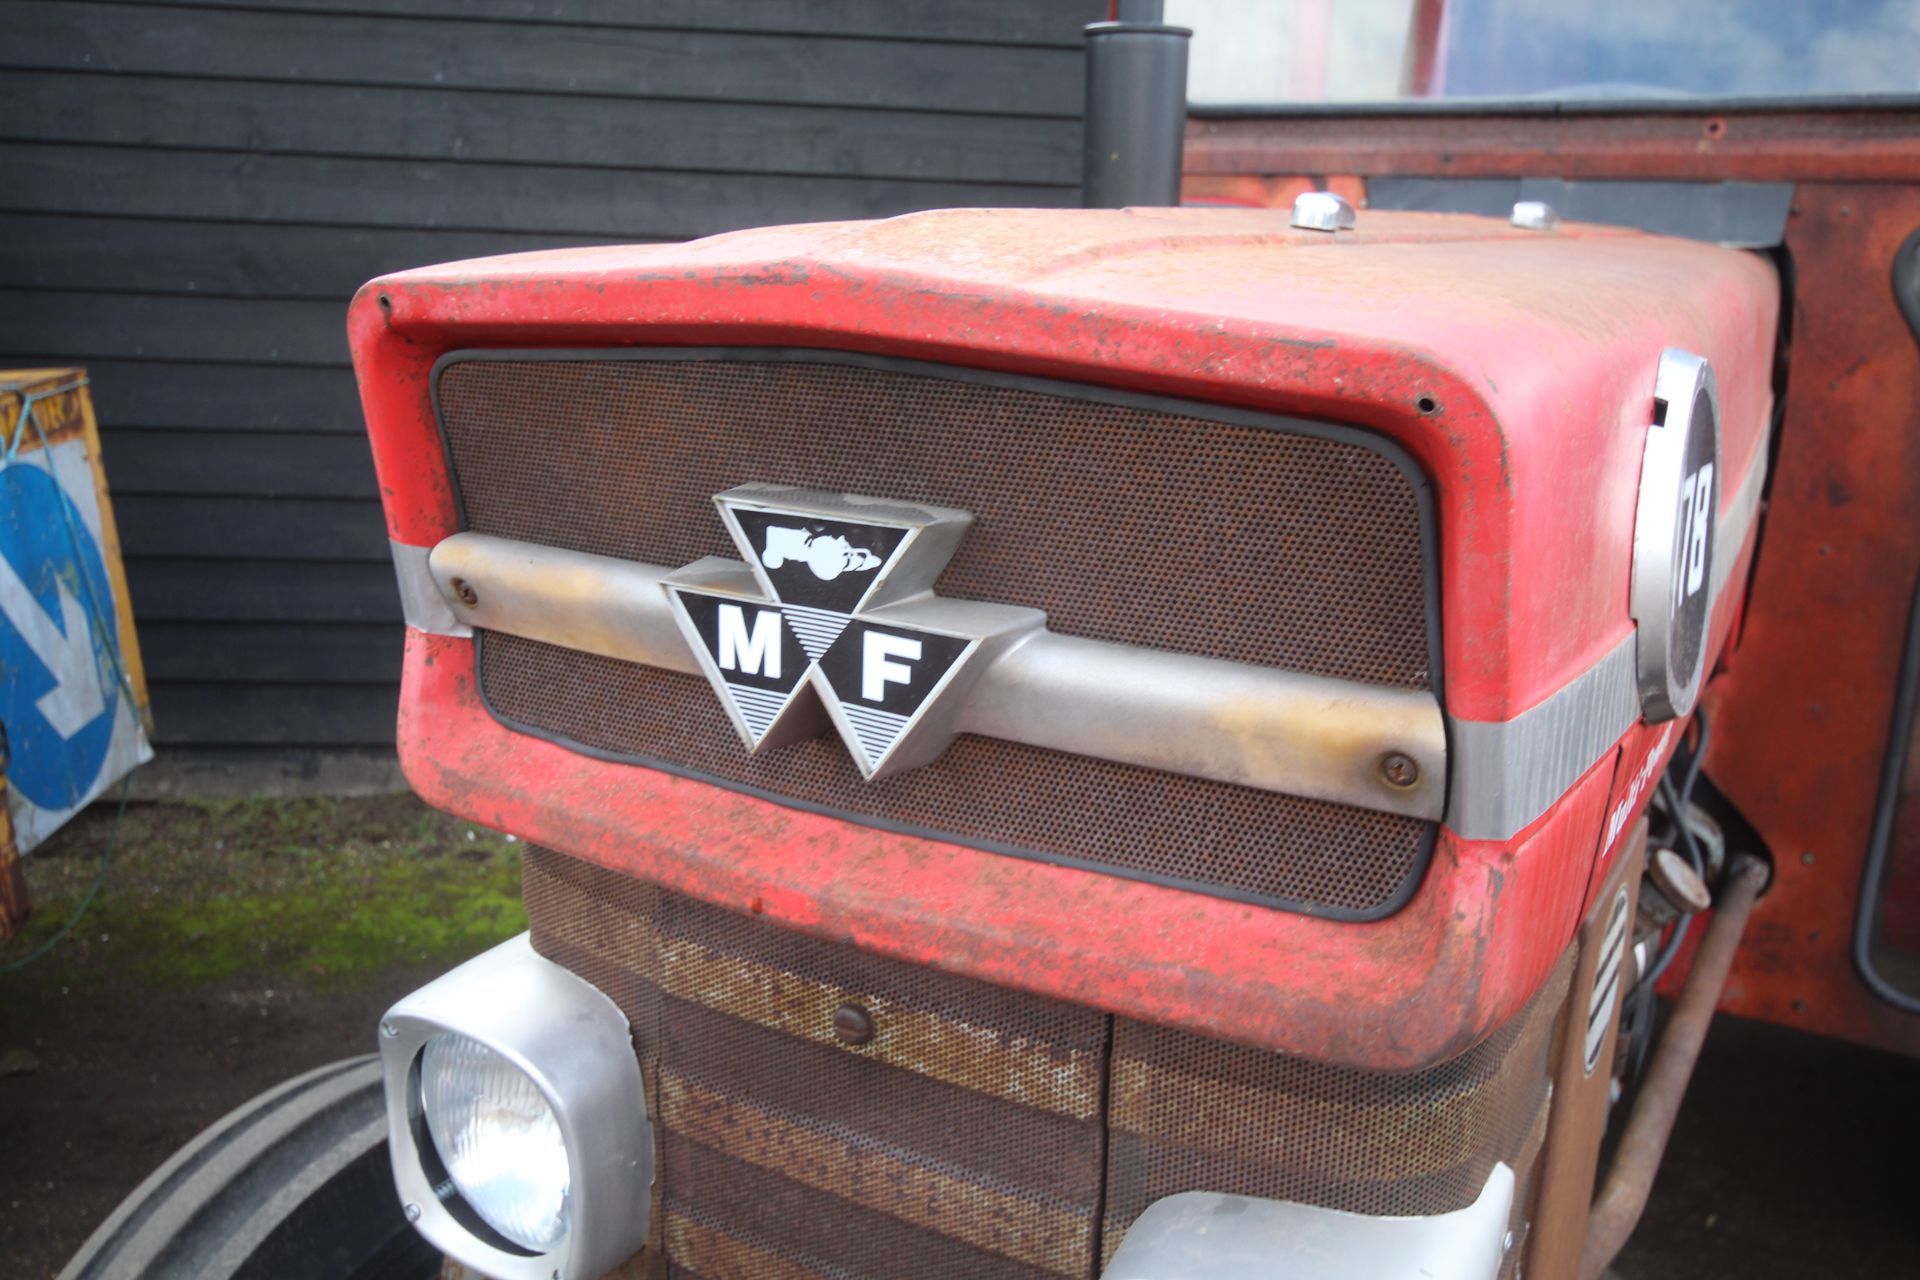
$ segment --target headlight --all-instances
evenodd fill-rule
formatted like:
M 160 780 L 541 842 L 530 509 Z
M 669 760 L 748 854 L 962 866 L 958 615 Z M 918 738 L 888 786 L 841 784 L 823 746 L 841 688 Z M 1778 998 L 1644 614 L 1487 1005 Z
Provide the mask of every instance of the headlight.
M 615 1002 L 582 978 L 534 953 L 525 934 L 470 961 L 398 1002 L 381 1021 L 381 1037 L 394 1182 L 407 1217 L 430 1242 L 470 1270 L 501 1280 L 596 1280 L 633 1256 L 648 1236 L 653 1168 L 652 1133 L 630 1027 Z
M 447 1033 L 428 1041 L 422 1056 L 420 1074 L 422 1111 L 433 1145 L 459 1193 L 478 1216 L 512 1243 L 538 1254 L 554 1249 L 567 1230 L 570 1165 L 556 1115 L 536 1084 L 502 1055 L 467 1036 Z

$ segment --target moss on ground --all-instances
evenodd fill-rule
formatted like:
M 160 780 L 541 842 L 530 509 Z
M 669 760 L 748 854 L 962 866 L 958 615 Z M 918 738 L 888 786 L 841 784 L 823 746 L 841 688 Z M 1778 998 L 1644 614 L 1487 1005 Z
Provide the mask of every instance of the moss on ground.
M 526 928 L 519 890 L 519 847 L 510 838 L 437 813 L 410 796 L 215 800 L 129 805 L 119 827 L 104 887 L 79 924 L 52 952 L 20 972 L 0 975 L 0 1011 L 111 993 L 176 992 L 237 978 L 321 989 L 344 987 L 400 965 L 457 961 Z M 86 812 L 25 861 L 36 913 L 20 936 L 0 947 L 0 966 L 27 953 L 61 926 L 91 883 L 113 824 L 114 805 L 103 802 Z

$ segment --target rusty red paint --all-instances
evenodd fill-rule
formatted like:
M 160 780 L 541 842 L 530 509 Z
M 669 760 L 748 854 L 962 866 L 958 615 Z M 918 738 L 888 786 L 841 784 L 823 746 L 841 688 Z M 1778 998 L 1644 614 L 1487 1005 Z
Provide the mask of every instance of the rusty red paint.
M 426 390 L 434 359 L 453 347 L 720 343 L 826 346 L 1075 380 L 1362 425 L 1401 443 L 1436 487 L 1442 535 L 1442 611 L 1449 711 L 1466 719 L 1505 719 L 1538 702 L 1621 640 L 1640 440 L 1658 351 L 1674 344 L 1709 355 L 1720 374 L 1729 474 L 1743 474 L 1769 410 L 1775 281 L 1764 262 L 1705 246 L 1586 227 L 1545 239 L 1490 219 L 1381 213 L 1337 246 L 1266 211 L 1215 210 L 951 211 L 883 222 L 742 232 L 684 246 L 559 251 L 393 275 L 364 289 L 349 320 L 392 538 L 425 547 L 456 529 L 456 513 Z M 1677 303 L 1669 285 L 1678 278 L 1695 284 Z
M 358 297 L 349 322 L 392 537 L 427 547 L 459 526 L 428 391 L 435 359 L 457 348 L 733 344 L 824 346 L 1095 383 L 1363 425 L 1402 444 L 1435 487 L 1440 537 L 1446 700 L 1454 716 L 1503 720 L 1540 701 L 1624 638 L 1632 514 L 1658 351 L 1676 344 L 1705 353 L 1720 370 L 1728 473 L 1744 474 L 1769 411 L 1775 280 L 1764 261 L 1710 247 L 1588 227 L 1545 238 L 1486 219 L 1381 214 L 1339 240 L 1290 228 L 1284 215 L 1233 210 L 955 211 L 876 223 L 752 231 L 685 246 L 566 251 L 411 272 L 374 282 Z M 1519 1010 L 1547 976 L 1578 921 L 1617 770 L 1611 752 L 1544 818 L 1510 842 L 1470 842 L 1443 830 L 1426 880 L 1407 908 L 1377 924 L 1338 923 L 862 827 L 633 766 L 601 762 L 503 729 L 477 698 L 470 641 L 410 635 L 399 738 L 410 779 L 427 799 L 464 816 L 718 904 L 910 961 L 1190 1030 L 1360 1068 L 1414 1069 L 1463 1050 Z
M 1655 114 L 1590 110 L 1487 115 L 1453 110 L 1348 116 L 1308 113 L 1189 121 L 1184 166 L 1190 176 L 1321 174 L 1484 177 L 1547 176 L 1576 179 L 1787 180 L 1920 181 L 1920 111 L 1908 106 L 1873 109 L 1798 111 L 1779 109 L 1674 111 Z
M 1785 409 L 1766 521 L 1739 651 L 1707 701 L 1715 727 L 1706 772 L 1760 831 L 1775 856 L 1775 881 L 1757 906 L 1720 1007 L 1730 1011 L 1910 1053 L 1920 1052 L 1920 1020 L 1873 997 L 1852 967 L 1850 940 L 1884 753 L 1887 748 L 1913 584 L 1920 573 L 1920 351 L 1892 297 L 1890 275 L 1894 250 L 1920 223 L 1920 189 L 1864 184 L 1800 186 L 1786 234 L 1797 277 Z
M 1890 106 L 1841 110 L 1750 109 L 1689 112 L 1319 117 L 1195 121 L 1189 128 L 1188 190 L 1279 190 L 1289 175 L 1326 171 L 1395 175 L 1790 181 L 1799 183 L 1785 238 L 1796 276 L 1784 416 L 1760 551 L 1737 567 L 1732 583 L 1752 582 L 1752 596 L 1735 600 L 1734 654 L 1704 700 L 1716 723 L 1706 770 L 1754 824 L 1776 859 L 1776 880 L 1758 905 L 1720 1006 L 1729 1011 L 1909 1053 L 1920 1053 L 1920 1018 L 1899 1013 L 1872 995 L 1854 971 L 1849 948 L 1880 763 L 1886 748 L 1905 621 L 1920 558 L 1920 351 L 1893 302 L 1889 280 L 1895 248 L 1920 224 L 1920 110 Z M 1686 975 L 1686 953 L 1669 976 L 1669 991 Z
M 412 785 L 430 803 L 463 817 L 737 911 L 754 911 L 793 929 L 916 963 L 1141 1019 L 1344 1065 L 1387 1070 L 1429 1066 L 1467 1048 L 1521 1009 L 1572 936 L 1612 773 L 1610 760 L 1593 769 L 1553 814 L 1511 843 L 1463 841 L 1444 831 L 1425 884 L 1410 906 L 1382 923 L 1345 924 L 864 827 L 648 769 L 596 760 L 502 727 L 476 695 L 471 641 L 409 631 L 399 732 L 402 762 Z
M 1340 195 L 1357 209 L 1366 206 L 1365 179 L 1355 175 L 1293 175 L 1265 177 L 1248 175 L 1188 175 L 1182 181 L 1182 205 L 1226 204 L 1250 208 L 1290 209 L 1296 198 L 1306 192 L 1324 190 Z

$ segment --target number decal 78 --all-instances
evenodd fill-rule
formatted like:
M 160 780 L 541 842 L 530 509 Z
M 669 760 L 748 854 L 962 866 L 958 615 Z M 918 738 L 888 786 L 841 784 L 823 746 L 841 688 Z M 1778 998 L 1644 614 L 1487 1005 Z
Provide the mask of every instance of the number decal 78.
M 1713 505 L 1714 464 L 1707 463 L 1685 478 L 1682 484 L 1676 533 L 1676 571 L 1673 577 L 1673 599 L 1675 607 L 1698 592 L 1705 583 L 1707 575 L 1708 543 Z

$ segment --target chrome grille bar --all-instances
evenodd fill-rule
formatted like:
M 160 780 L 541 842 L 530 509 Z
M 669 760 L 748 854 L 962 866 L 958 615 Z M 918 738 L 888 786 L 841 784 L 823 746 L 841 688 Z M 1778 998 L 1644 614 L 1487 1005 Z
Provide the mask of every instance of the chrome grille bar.
M 1071 637 L 1040 629 L 995 658 L 955 710 L 949 729 L 1048 749 L 1429 820 L 1439 820 L 1445 804 L 1447 759 L 1444 717 L 1430 692 L 1382 687 L 1266 667 Z M 459 626 L 504 632 L 548 644 L 675 671 L 697 673 L 701 668 L 675 622 L 662 581 L 673 569 L 463 532 L 441 541 L 427 557 L 428 575 Z

